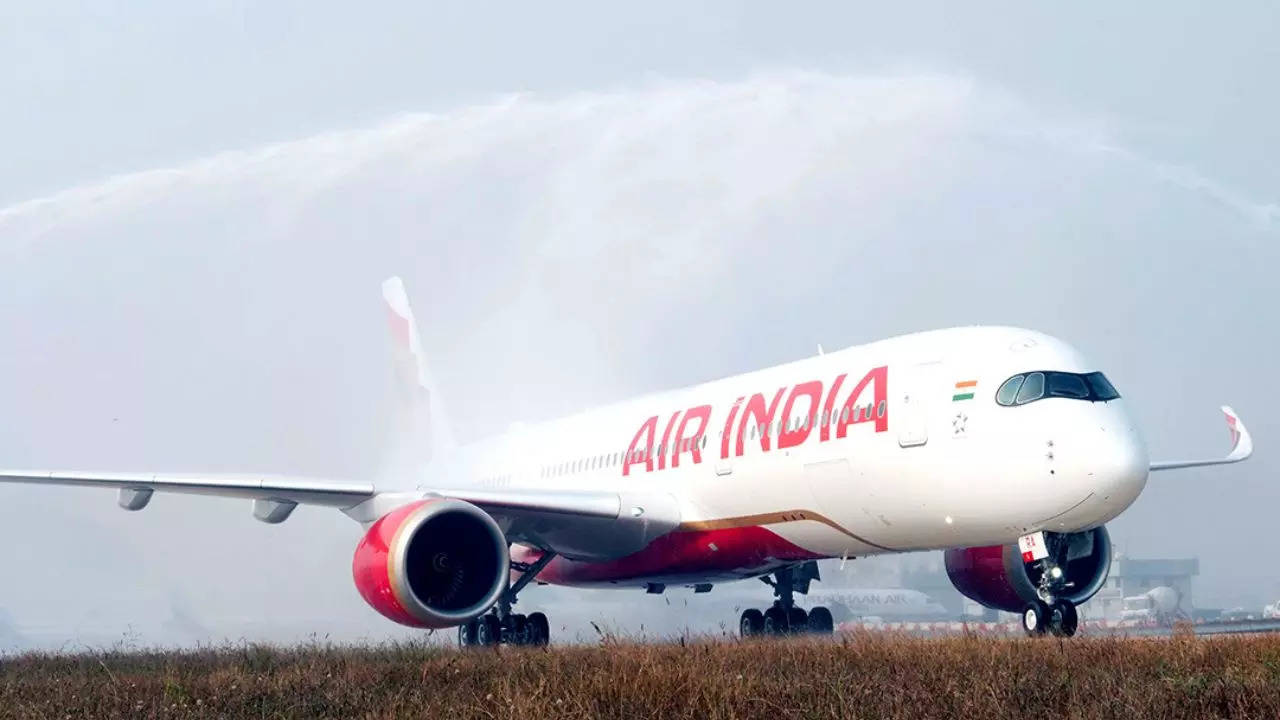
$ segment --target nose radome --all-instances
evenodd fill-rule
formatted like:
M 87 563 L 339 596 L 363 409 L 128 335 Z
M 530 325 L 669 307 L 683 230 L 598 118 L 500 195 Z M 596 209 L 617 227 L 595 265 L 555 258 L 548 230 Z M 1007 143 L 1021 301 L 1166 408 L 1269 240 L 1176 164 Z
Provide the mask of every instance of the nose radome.
M 1134 502 L 1145 486 L 1149 471 L 1149 461 L 1145 444 L 1133 427 L 1105 428 L 1097 445 L 1097 454 L 1091 464 L 1094 469 L 1095 492 L 1099 495 L 1099 499 L 1117 514 Z

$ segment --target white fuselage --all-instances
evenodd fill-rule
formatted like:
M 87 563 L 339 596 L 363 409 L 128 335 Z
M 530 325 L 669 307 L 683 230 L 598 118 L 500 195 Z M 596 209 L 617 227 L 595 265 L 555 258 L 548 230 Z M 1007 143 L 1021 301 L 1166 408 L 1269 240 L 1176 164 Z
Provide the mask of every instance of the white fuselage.
M 1011 408 L 995 403 L 996 390 L 1011 375 L 1033 371 L 1091 372 L 1100 370 L 1064 342 L 1034 331 L 1001 327 L 969 327 L 912 334 L 821 355 L 767 369 L 658 394 L 519 429 L 461 449 L 451 461 L 429 467 L 421 481 L 422 488 L 466 485 L 499 489 L 600 490 L 670 494 L 680 508 L 681 532 L 721 532 L 760 527 L 817 558 L 1009 543 L 1034 530 L 1070 532 L 1097 526 L 1115 517 L 1135 500 L 1147 480 L 1148 460 L 1143 441 L 1122 399 L 1096 402 L 1054 397 Z M 759 573 L 763 566 L 737 567 L 709 562 L 706 578 Z M 630 573 L 615 574 L 611 582 L 665 575 L 651 562 Z M 678 579 L 696 580 L 700 573 L 684 564 Z

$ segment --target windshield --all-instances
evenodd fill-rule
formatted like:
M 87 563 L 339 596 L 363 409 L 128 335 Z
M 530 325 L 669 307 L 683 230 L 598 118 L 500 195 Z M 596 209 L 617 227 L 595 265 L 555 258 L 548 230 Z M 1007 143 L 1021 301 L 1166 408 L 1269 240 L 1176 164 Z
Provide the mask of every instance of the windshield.
M 1105 402 L 1119 398 L 1119 393 L 1101 372 L 1081 374 L 1056 371 L 1033 371 L 1012 376 L 1002 384 L 996 394 L 996 402 L 1003 406 L 1021 405 L 1049 397 Z

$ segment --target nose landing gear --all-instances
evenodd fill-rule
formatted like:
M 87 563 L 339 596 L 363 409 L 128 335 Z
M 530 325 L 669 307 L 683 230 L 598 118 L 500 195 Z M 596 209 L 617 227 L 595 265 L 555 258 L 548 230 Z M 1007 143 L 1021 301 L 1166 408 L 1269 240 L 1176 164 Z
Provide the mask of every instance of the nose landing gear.
M 1051 604 L 1036 600 L 1026 606 L 1022 615 L 1022 625 L 1028 636 L 1040 636 L 1047 632 L 1060 637 L 1071 637 L 1076 633 L 1078 626 L 1078 614 L 1075 606 L 1067 600 L 1057 600 Z
M 807 612 L 794 604 L 794 591 L 807 594 L 810 582 L 819 578 L 816 564 L 811 561 L 796 568 L 789 567 L 775 572 L 773 578 L 761 577 L 762 581 L 773 587 L 775 598 L 773 605 L 766 610 L 750 609 L 744 611 L 740 617 L 740 634 L 743 638 L 766 635 L 776 636 L 798 634 L 831 635 L 835 626 L 830 611 L 824 607 L 815 607 Z
M 1057 536 L 1044 534 L 1046 549 L 1044 556 L 1035 561 L 1039 566 L 1040 576 L 1036 588 L 1037 598 L 1025 606 L 1022 615 L 1022 625 L 1026 634 L 1033 637 L 1043 635 L 1047 632 L 1059 637 L 1072 637 L 1078 629 L 1078 613 L 1075 604 L 1061 596 L 1068 584 L 1062 565 L 1067 549 L 1067 543 Z

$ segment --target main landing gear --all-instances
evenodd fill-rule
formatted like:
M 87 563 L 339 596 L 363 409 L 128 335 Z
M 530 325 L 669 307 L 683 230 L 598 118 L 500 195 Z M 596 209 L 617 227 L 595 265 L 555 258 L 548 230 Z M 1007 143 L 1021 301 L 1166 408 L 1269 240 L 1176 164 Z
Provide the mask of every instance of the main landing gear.
M 826 607 L 814 607 L 808 612 L 794 605 L 794 591 L 807 594 L 810 582 L 819 579 L 817 564 L 811 561 L 797 567 L 789 567 L 775 572 L 773 578 L 761 577 L 762 581 L 774 588 L 775 601 L 771 607 L 763 611 L 752 609 L 745 610 L 740 616 L 740 634 L 743 638 L 766 635 L 774 636 L 800 634 L 832 635 L 834 627 L 832 615 Z
M 549 624 L 545 613 L 535 612 L 527 615 L 511 613 L 511 608 L 517 601 L 517 596 L 556 555 L 551 552 L 546 552 L 533 564 L 512 562 L 512 568 L 521 572 L 519 579 L 505 590 L 493 608 L 486 613 L 458 627 L 458 639 L 460 647 L 479 647 L 503 644 L 526 646 L 546 646 L 549 641 Z
M 1044 532 L 1043 537 L 1047 552 L 1046 556 L 1034 562 L 1039 564 L 1040 576 L 1036 588 L 1037 598 L 1025 606 L 1021 617 L 1023 629 L 1029 637 L 1042 636 L 1047 633 L 1060 637 L 1072 637 L 1078 629 L 1078 613 L 1075 605 L 1069 600 L 1060 596 L 1061 591 L 1067 588 L 1066 575 L 1061 567 L 1068 545 L 1060 536 Z

